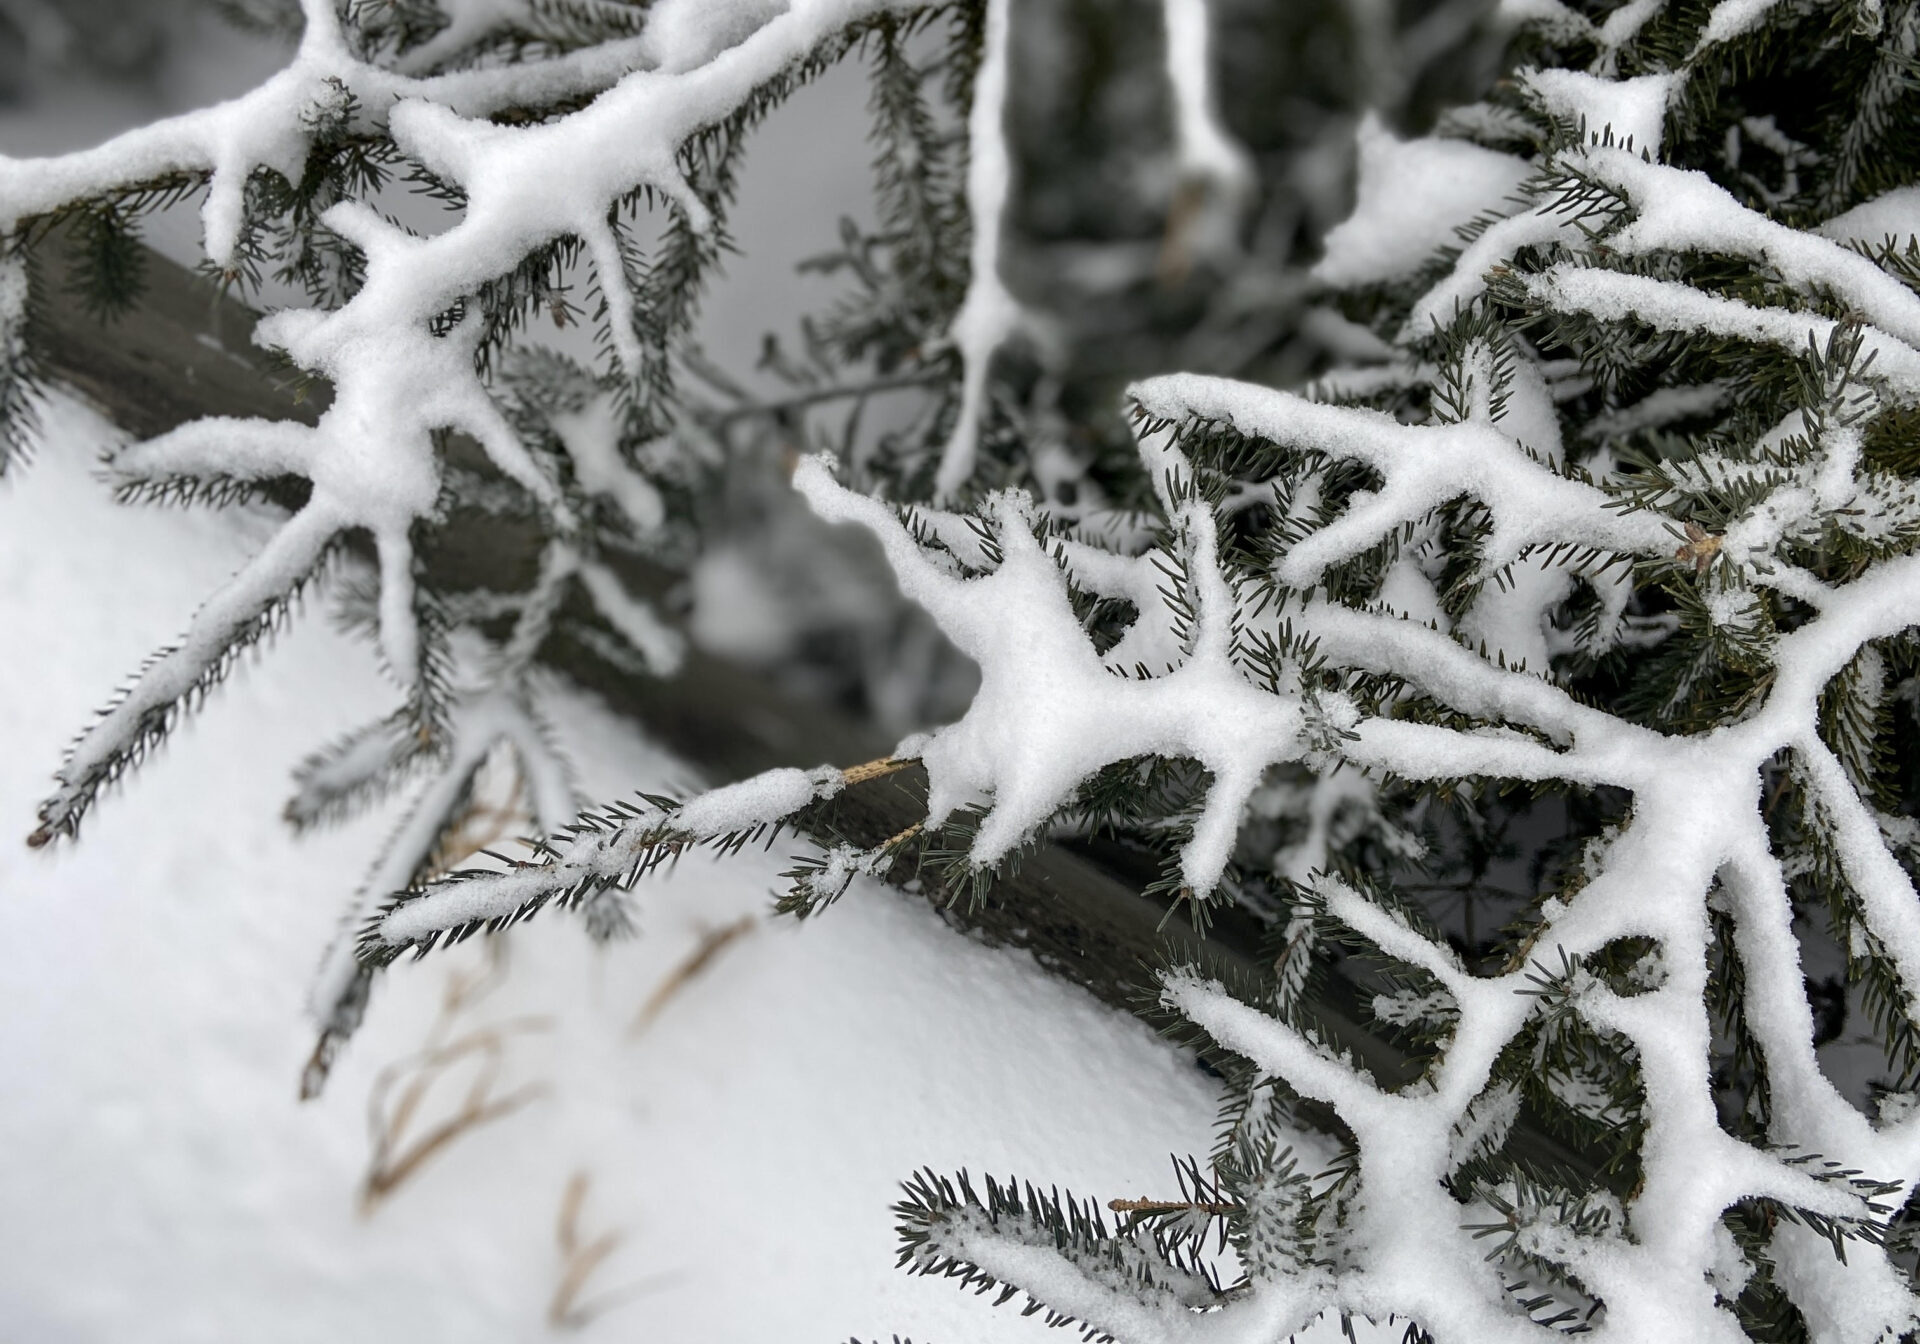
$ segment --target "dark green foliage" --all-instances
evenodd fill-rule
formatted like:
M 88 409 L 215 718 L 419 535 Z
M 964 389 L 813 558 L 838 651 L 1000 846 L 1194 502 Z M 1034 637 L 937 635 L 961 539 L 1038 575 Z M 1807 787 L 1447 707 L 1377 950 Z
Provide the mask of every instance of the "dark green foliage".
M 143 248 L 131 216 L 115 203 L 78 212 L 70 226 L 72 271 L 67 285 L 88 311 L 103 322 L 121 315 L 137 304 L 145 285 Z

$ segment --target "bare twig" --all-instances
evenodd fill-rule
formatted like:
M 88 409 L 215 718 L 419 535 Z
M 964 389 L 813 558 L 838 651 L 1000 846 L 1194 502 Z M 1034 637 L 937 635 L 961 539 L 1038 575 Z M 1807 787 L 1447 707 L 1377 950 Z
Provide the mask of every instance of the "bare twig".
M 750 914 L 727 926 L 707 931 L 700 939 L 693 950 L 674 967 L 660 983 L 637 1012 L 629 1029 L 629 1038 L 637 1037 L 649 1027 L 670 1000 L 690 981 L 704 971 L 723 950 L 755 927 L 757 920 Z
M 505 980 L 506 962 L 503 939 L 488 939 L 485 962 L 476 969 L 449 974 L 438 1016 L 423 1049 L 383 1068 L 369 1093 L 370 1156 L 361 1191 L 360 1212 L 366 1218 L 429 1159 L 463 1135 L 515 1111 L 548 1090 L 536 1083 L 495 1096 L 509 1037 L 551 1030 L 551 1018 L 524 1017 L 496 1023 L 449 1041 L 455 1018 L 491 994 Z M 468 1059 L 478 1061 L 466 1095 L 452 1115 L 414 1138 L 411 1133 L 416 1118 L 437 1082 Z
M 1220 1202 L 1174 1201 L 1118 1198 L 1109 1201 L 1108 1207 L 1110 1211 L 1121 1213 L 1176 1213 L 1195 1212 L 1213 1216 L 1227 1216 L 1237 1211 L 1238 1206 L 1232 1203 Z
M 555 1329 L 580 1330 L 614 1306 L 663 1284 L 669 1276 L 659 1275 L 587 1298 L 582 1296 L 588 1280 L 625 1241 L 625 1232 L 615 1229 L 586 1240 L 579 1225 L 592 1178 L 586 1170 L 577 1170 L 570 1178 L 562 1198 L 555 1238 L 562 1257 L 561 1274 L 549 1304 L 547 1321 Z
M 842 770 L 845 785 L 850 787 L 855 785 L 902 771 L 917 763 L 915 759 L 886 757 L 862 763 Z
M 893 391 L 933 386 L 951 380 L 952 374 L 942 369 L 921 373 L 882 378 L 855 385 L 840 385 L 814 390 L 776 401 L 758 402 L 728 409 L 716 417 L 716 424 L 723 428 L 742 420 L 771 417 L 834 400 L 857 398 Z

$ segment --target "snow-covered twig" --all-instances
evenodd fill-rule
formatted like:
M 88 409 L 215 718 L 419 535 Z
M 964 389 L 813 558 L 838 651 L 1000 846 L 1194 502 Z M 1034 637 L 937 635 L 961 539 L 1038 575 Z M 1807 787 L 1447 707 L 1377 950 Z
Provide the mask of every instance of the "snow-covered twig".
M 957 497 L 973 474 L 985 410 L 991 362 L 1002 345 L 1019 330 L 1023 319 L 1021 306 L 1006 287 L 1000 272 L 1001 237 L 1011 188 L 1012 166 L 1005 125 L 1011 50 L 1010 0 L 986 0 L 985 50 L 976 78 L 968 125 L 967 199 L 973 227 L 968 290 L 949 332 L 964 367 L 957 419 L 942 452 L 934 482 L 937 497 Z

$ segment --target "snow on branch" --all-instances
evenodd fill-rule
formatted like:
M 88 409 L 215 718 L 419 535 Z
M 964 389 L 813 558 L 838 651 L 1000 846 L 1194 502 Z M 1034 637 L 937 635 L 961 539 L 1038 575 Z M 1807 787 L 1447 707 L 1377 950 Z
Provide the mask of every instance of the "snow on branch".
M 965 298 L 948 332 L 964 365 L 958 415 L 943 450 L 935 479 L 936 496 L 948 499 L 958 496 L 972 476 L 984 420 L 991 363 L 1000 347 L 1018 331 L 1025 319 L 1018 302 L 1006 287 L 1000 272 L 1001 234 L 1011 188 L 1012 165 L 1005 124 L 1011 50 L 1010 0 L 986 0 L 985 47 L 976 77 L 968 120 L 968 158 L 966 194 L 972 225 L 969 280 Z
M 82 817 L 104 788 L 113 783 L 166 735 L 181 714 L 221 681 L 243 652 L 283 623 L 297 594 L 315 575 L 343 522 L 328 506 L 311 504 L 281 528 L 261 553 L 202 605 L 178 643 L 160 650 L 70 747 L 56 777 L 56 790 L 39 806 L 39 824 L 27 840 L 35 848 L 76 833 Z
M 681 639 L 644 604 L 630 596 L 606 567 L 584 558 L 565 541 L 546 546 L 533 586 L 514 601 L 515 619 L 503 640 L 469 661 L 466 686 L 447 687 L 431 741 L 390 715 L 309 764 L 288 814 L 299 821 L 340 807 L 342 797 L 392 787 L 427 756 L 436 767 L 414 797 L 361 888 L 325 955 L 310 994 L 310 1011 L 321 1032 L 302 1081 L 302 1096 L 318 1095 L 334 1058 L 361 1022 L 376 966 L 360 959 L 359 938 L 398 893 L 445 874 L 526 829 L 550 836 L 563 833 L 577 816 L 578 800 L 569 769 L 537 707 L 536 655 L 575 584 L 655 672 L 675 668 L 684 651 Z M 601 942 L 631 931 L 631 921 L 617 894 L 601 887 L 584 906 L 588 933 Z M 511 782 L 504 799 L 483 799 L 485 774 L 502 763 Z
M 815 770 L 779 769 L 704 794 L 682 806 L 665 799 L 645 798 L 640 805 L 617 804 L 598 812 L 586 812 L 539 844 L 531 861 L 513 862 L 505 872 L 462 872 L 418 891 L 369 888 L 369 900 L 379 903 L 358 931 L 360 963 L 383 965 L 410 948 L 425 952 L 443 940 L 457 942 L 481 930 L 503 928 L 533 915 L 550 902 L 571 905 L 623 887 L 688 849 L 704 845 L 726 852 L 759 841 L 771 843 L 788 817 L 869 773 L 824 767 Z
M 1173 375 L 1140 385 L 1145 471 L 1157 483 L 1166 532 L 1142 555 L 1059 537 L 1014 493 L 984 502 L 986 554 L 952 544 L 953 529 L 843 491 L 811 463 L 795 482 L 825 518 L 857 522 L 879 537 L 904 588 L 982 668 L 981 693 L 966 718 L 911 744 L 929 766 L 932 814 L 965 800 L 989 809 L 973 857 L 987 863 L 1115 760 L 1151 751 L 1198 760 L 1213 782 L 1184 858 L 1187 877 L 1219 876 L 1200 840 L 1238 829 L 1242 781 L 1287 760 L 1415 779 L 1493 777 L 1623 789 L 1632 805 L 1503 968 L 1470 973 L 1440 937 L 1332 878 L 1309 878 L 1320 917 L 1431 988 L 1404 1001 L 1433 1018 L 1436 1054 L 1417 1083 L 1394 1090 L 1295 1021 L 1192 971 L 1167 976 L 1164 1003 L 1266 1079 L 1333 1108 L 1354 1138 L 1353 1170 L 1319 1206 L 1329 1277 L 1253 1265 L 1215 1314 L 1165 1321 L 1137 1282 L 1089 1285 L 1069 1235 L 1050 1258 L 966 1221 L 972 1201 L 921 1181 L 909 1193 L 955 1214 L 944 1244 L 905 1227 L 902 1252 L 987 1286 L 1019 1287 L 1065 1316 L 1159 1340 L 1262 1331 L 1261 1306 L 1301 1300 L 1375 1318 L 1404 1315 L 1441 1341 L 1538 1340 L 1576 1319 L 1600 1338 L 1745 1339 L 1729 1307 L 1759 1254 L 1820 1340 L 1894 1339 L 1920 1325 L 1920 1302 L 1888 1248 L 1892 1213 L 1912 1194 L 1920 1131 L 1913 1107 L 1892 1107 L 1873 1125 L 1828 1081 L 1817 1060 L 1792 906 L 1764 795 L 1787 760 L 1808 820 L 1845 883 L 1854 947 L 1890 985 L 1891 1012 L 1920 1026 L 1920 896 L 1859 776 L 1834 747 L 1827 698 L 1849 668 L 1920 625 L 1914 534 L 1890 524 L 1906 489 L 1868 465 L 1861 426 L 1914 401 L 1916 302 L 1908 286 L 1868 257 L 1759 215 L 1707 180 L 1618 147 L 1658 150 L 1674 77 L 1616 81 L 1555 70 L 1531 79 L 1542 111 L 1581 132 L 1527 176 L 1483 167 L 1488 185 L 1528 180 L 1519 215 L 1497 198 L 1401 335 L 1426 358 L 1396 357 L 1377 390 L 1426 389 L 1428 416 L 1393 415 L 1215 379 Z M 1514 310 L 1597 319 L 1601 333 L 1634 321 L 1667 335 L 1754 343 L 1799 366 L 1788 417 L 1755 440 L 1710 444 L 1642 468 L 1658 487 L 1567 451 L 1542 358 L 1518 336 L 1490 337 L 1474 306 L 1486 292 Z M 1572 698 L 1544 659 L 1518 672 L 1473 632 L 1500 626 L 1484 605 L 1548 621 L 1570 589 L 1526 578 L 1528 557 L 1578 552 L 1580 573 L 1606 601 L 1608 562 L 1692 578 L 1708 629 L 1760 669 L 1745 704 L 1699 733 L 1666 730 Z M 1569 1099 L 1589 1085 L 1545 1046 L 1574 1025 L 1599 1040 L 1637 1093 L 1639 1182 L 1624 1199 L 1556 1199 L 1519 1181 L 1468 1178 L 1492 1113 L 1513 1114 L 1501 1061 L 1531 1049 Z M 1764 1094 L 1765 1144 L 1735 1136 L 1715 1111 L 1709 980 L 1716 918 L 1732 931 Z M 1414 592 L 1432 577 L 1420 560 L 1442 518 L 1471 520 L 1479 560 L 1463 611 Z M 1769 276 L 1769 303 L 1620 259 L 1674 262 L 1701 255 L 1740 258 Z M 1271 485 L 1282 541 L 1253 559 L 1220 546 L 1231 506 Z M 1104 661 L 1075 619 L 1074 591 L 1135 603 L 1134 623 Z M 1723 1218 L 1754 1205 L 1770 1211 L 1765 1243 L 1732 1252 Z M 1744 625 L 1762 589 L 1802 604 L 1789 623 Z M 1710 22 L 1714 42 L 1758 23 L 1758 7 L 1720 8 Z M 1561 1286 L 1514 1310 L 1512 1266 Z M 1607 26 L 1616 53 L 1655 12 L 1632 5 Z M 1624 946 L 1649 948 L 1624 978 L 1594 969 Z M 1363 179 L 1361 211 L 1418 212 L 1422 203 L 1370 196 Z M 1249 1237 L 1249 1204 L 1207 1207 Z M 1161 575 L 1162 613 L 1147 611 L 1147 567 Z M 1114 663 L 1117 650 L 1159 652 L 1161 663 Z M 1398 237 L 1391 220 L 1349 236 Z
M 1204 178 L 1235 199 L 1242 197 L 1253 185 L 1253 169 L 1246 150 L 1232 136 L 1221 119 L 1215 94 L 1209 6 L 1207 0 L 1163 0 L 1168 79 L 1174 95 L 1176 158 L 1182 172 Z
M 1161 1000 L 1236 1070 L 1245 1099 L 1206 1185 L 1111 1229 L 1095 1207 L 1021 1186 L 916 1177 L 902 1206 L 903 1262 L 1129 1338 L 1278 1338 L 1322 1311 L 1409 1319 L 1444 1344 L 1542 1340 L 1576 1324 L 1603 1340 L 1743 1340 L 1734 1304 L 1759 1273 L 1823 1339 L 1865 1344 L 1920 1329 L 1891 1222 L 1920 1179 L 1920 1108 L 1903 1092 L 1871 1123 L 1827 1080 L 1816 1053 L 1791 880 L 1828 873 L 1845 952 L 1903 1040 L 1920 1028 L 1920 921 L 1907 822 L 1875 804 L 1871 724 L 1920 617 L 1920 500 L 1903 459 L 1920 390 L 1920 307 L 1901 262 L 1771 218 L 1704 176 L 1661 161 L 1702 63 L 1774 20 L 1774 6 L 1729 0 L 1677 34 L 1658 0 L 1637 0 L 1596 23 L 1552 1 L 1508 7 L 1589 51 L 1593 68 L 1522 71 L 1495 148 L 1363 129 L 1357 214 L 1331 238 L 1318 278 L 1380 299 L 1363 368 L 1335 370 L 1306 394 L 1181 373 L 1137 385 L 1136 448 L 1152 516 L 1106 534 L 1006 489 L 960 513 L 900 507 L 843 485 L 826 457 L 799 461 L 792 482 L 817 517 L 871 535 L 901 588 L 981 674 L 967 712 L 865 767 L 774 770 L 683 802 L 655 797 L 580 814 L 532 710 L 528 668 L 571 584 L 656 668 L 675 664 L 679 644 L 598 565 L 578 491 L 658 526 L 658 496 L 621 486 L 605 396 L 546 415 L 577 469 L 567 496 L 482 381 L 480 290 L 564 242 L 591 260 L 630 376 L 653 361 L 615 212 L 638 195 L 663 200 L 688 256 L 718 246 L 714 203 L 681 152 L 880 1 L 656 5 L 638 39 L 500 74 L 489 68 L 412 79 L 353 58 L 325 0 L 308 0 L 309 32 L 291 69 L 248 98 L 61 161 L 0 164 L 11 225 L 173 174 L 209 174 L 208 251 L 221 264 L 240 243 L 243 182 L 258 168 L 295 172 L 317 99 L 341 118 L 382 117 L 399 149 L 466 205 L 450 228 L 421 238 L 351 198 L 318 217 L 364 261 L 364 279 L 338 307 L 276 313 L 260 337 L 336 390 L 315 428 L 208 420 L 128 450 L 114 467 L 128 490 L 239 489 L 286 474 L 311 483 L 308 501 L 74 747 L 36 838 L 71 833 L 89 802 L 278 615 L 344 530 L 373 536 L 382 654 L 423 708 L 360 733 L 308 769 L 295 812 L 317 816 L 408 770 L 435 767 L 321 971 L 314 1080 L 358 1017 L 372 973 L 394 959 L 572 905 L 604 936 L 625 928 L 624 889 L 695 846 L 727 851 L 819 817 L 840 791 L 919 762 L 928 781 L 925 819 L 875 848 L 838 845 L 799 870 L 784 908 L 806 914 L 914 847 L 980 891 L 1031 844 L 1144 795 L 1154 770 L 1188 769 L 1189 795 L 1153 818 L 1178 855 L 1161 888 L 1195 912 L 1233 896 L 1249 816 L 1278 775 L 1307 780 L 1308 836 L 1272 856 L 1292 901 L 1278 992 L 1227 985 L 1201 967 L 1167 973 Z M 1386 790 L 1429 785 L 1428 796 L 1517 785 L 1620 798 L 1498 965 L 1464 955 L 1384 890 L 1338 876 L 1331 813 L 1345 803 L 1377 823 Z M 444 479 L 433 435 L 461 430 L 543 511 L 550 545 L 508 636 L 427 710 L 439 652 L 412 585 L 414 528 L 433 516 Z M 969 122 L 973 274 L 950 334 L 965 368 L 959 414 L 933 482 L 941 502 L 972 480 L 991 359 L 1022 319 L 998 265 L 1008 193 L 1009 0 L 990 0 Z M 1377 1015 L 1420 1035 L 1419 1077 L 1399 1085 L 1327 1043 L 1300 994 L 1316 940 L 1336 938 L 1390 969 Z M 1502 1155 L 1524 1091 L 1603 1132 L 1633 1179 L 1583 1191 Z M 507 752 L 526 775 L 541 840 L 527 859 L 466 871 L 449 839 L 488 761 Z M 1205 104 L 1204 6 L 1167 0 L 1168 51 L 1187 154 L 1228 171 Z M 1344 1150 L 1321 1176 L 1296 1180 L 1254 1110 L 1258 1094 L 1332 1108 Z M 1737 1030 L 1754 1082 L 1736 1124 L 1716 1108 L 1718 1042 Z M 488 121 L 487 106 L 588 95 L 586 106 L 533 126 Z M 1199 1246 L 1210 1227 L 1230 1230 L 1241 1279 L 1225 1282 Z M 1581 675 L 1626 669 L 1636 683 L 1595 697 Z M 1648 392 L 1676 356 L 1689 383 Z M 1713 434 L 1666 432 L 1711 414 Z
M 450 429 L 471 436 L 501 474 L 537 499 L 561 535 L 579 527 L 573 510 L 495 403 L 483 378 L 481 347 L 489 332 L 473 297 L 547 246 L 585 238 L 614 316 L 633 313 L 628 276 L 606 239 L 611 211 L 636 193 L 658 193 L 696 235 L 711 229 L 711 212 L 682 174 L 678 155 L 691 138 L 735 114 L 765 86 L 850 25 L 887 7 L 878 0 L 805 0 L 717 43 L 709 59 L 670 69 L 634 69 L 648 48 L 614 43 L 544 62 L 410 79 L 356 59 L 330 0 L 306 0 L 307 27 L 293 64 L 248 96 L 138 130 L 94 150 L 47 160 L 0 160 L 0 233 L 89 201 L 181 174 L 207 176 L 206 247 L 214 266 L 231 266 L 244 230 L 246 185 L 261 168 L 298 183 L 319 121 L 360 125 L 382 118 L 399 150 L 464 197 L 465 213 L 442 232 L 423 238 L 384 218 L 366 200 L 344 199 L 323 210 L 317 222 L 363 258 L 361 283 L 337 309 L 283 309 L 260 322 L 254 338 L 333 386 L 333 400 L 314 427 L 206 419 L 126 451 L 115 468 L 124 486 L 163 494 L 192 477 L 202 490 L 290 474 L 312 483 L 308 503 L 78 741 L 60 770 L 58 792 L 43 805 L 35 844 L 73 833 L 94 797 L 164 733 L 180 710 L 216 682 L 238 649 L 269 627 L 339 533 L 359 530 L 372 536 L 380 573 L 379 644 L 387 668 L 402 688 L 415 688 L 420 674 L 412 531 L 434 513 L 444 484 L 434 436 Z M 593 93 L 587 106 L 537 125 L 500 126 L 484 114 L 509 104 L 549 102 Z M 615 611 L 657 666 L 672 664 L 672 640 L 624 606 Z M 734 23 L 738 16 L 716 11 L 711 23 Z

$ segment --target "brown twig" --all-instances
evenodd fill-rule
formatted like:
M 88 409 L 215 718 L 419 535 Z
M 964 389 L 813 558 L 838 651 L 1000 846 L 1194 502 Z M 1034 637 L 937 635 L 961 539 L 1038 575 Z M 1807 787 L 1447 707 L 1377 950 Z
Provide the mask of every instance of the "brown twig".
M 911 840 L 921 832 L 924 826 L 924 822 L 914 822 L 883 841 L 880 847 L 882 851 L 890 851 Z
M 366 1218 L 432 1156 L 466 1133 L 513 1112 L 545 1092 L 543 1085 L 529 1085 L 500 1096 L 494 1096 L 509 1036 L 550 1030 L 552 1022 L 546 1017 L 525 1017 L 494 1024 L 448 1041 L 455 1018 L 491 994 L 504 980 L 507 966 L 504 939 L 492 938 L 487 941 L 485 962 L 471 971 L 456 970 L 448 976 L 439 1013 L 422 1050 L 386 1066 L 376 1077 L 369 1095 L 370 1156 L 361 1191 L 360 1212 Z M 461 1062 L 477 1058 L 478 1064 L 464 1099 L 453 1115 L 412 1140 L 409 1132 L 435 1084 Z M 389 1108 L 388 1097 L 404 1079 L 396 1100 Z
M 530 1084 L 498 1097 L 492 1095 L 504 1060 L 505 1039 L 511 1032 L 545 1030 L 552 1024 L 545 1019 L 528 1019 L 478 1031 L 444 1047 L 387 1067 L 376 1080 L 368 1107 L 373 1150 L 362 1186 L 360 1205 L 362 1216 L 368 1216 L 431 1157 L 468 1132 L 509 1114 L 548 1091 L 543 1084 Z M 478 1055 L 480 1064 L 458 1111 L 408 1144 L 408 1129 L 433 1086 L 452 1066 Z M 384 1107 L 389 1090 L 409 1068 L 414 1070 L 391 1113 Z
M 579 1222 L 591 1182 L 589 1173 L 581 1169 L 572 1175 L 562 1196 L 555 1238 L 562 1257 L 562 1271 L 549 1305 L 547 1320 L 552 1329 L 580 1330 L 612 1308 L 636 1296 L 664 1285 L 676 1276 L 668 1274 L 655 1275 L 583 1300 L 584 1287 L 596 1271 L 625 1241 L 625 1232 L 613 1229 L 589 1240 L 583 1238 Z
M 1113 1199 L 1107 1204 L 1110 1211 L 1121 1213 L 1161 1213 L 1198 1212 L 1213 1216 L 1227 1216 L 1237 1211 L 1239 1206 L 1231 1203 L 1220 1202 L 1172 1201 L 1144 1199 Z
M 729 925 L 705 932 L 692 951 L 667 974 L 637 1012 L 628 1031 L 629 1039 L 639 1036 L 649 1027 L 670 1000 L 690 981 L 703 972 L 723 950 L 755 927 L 757 920 L 750 914 Z
M 589 1173 L 581 1169 L 571 1175 L 561 1201 L 556 1237 L 562 1260 L 561 1274 L 547 1312 L 548 1325 L 557 1329 L 580 1330 L 631 1290 L 610 1294 L 589 1302 L 579 1300 L 587 1282 L 601 1264 L 624 1242 L 624 1233 L 614 1229 L 583 1242 L 579 1226 L 580 1217 L 591 1182 Z
M 1708 533 L 1698 523 L 1690 521 L 1684 525 L 1686 540 L 1674 553 L 1675 559 L 1692 564 L 1697 575 L 1705 573 L 1721 550 L 1724 540 L 1723 536 Z
M 845 785 L 852 786 L 904 770 L 916 763 L 915 759 L 886 757 L 862 763 L 845 769 L 841 772 Z

